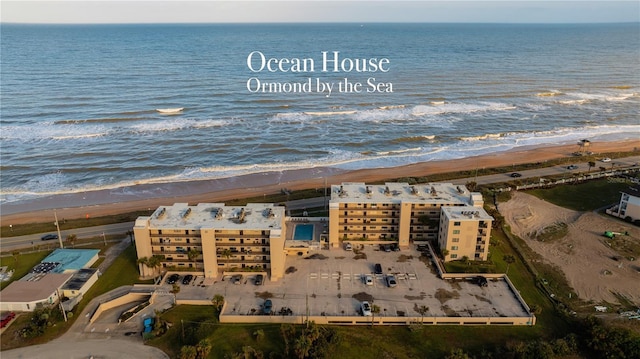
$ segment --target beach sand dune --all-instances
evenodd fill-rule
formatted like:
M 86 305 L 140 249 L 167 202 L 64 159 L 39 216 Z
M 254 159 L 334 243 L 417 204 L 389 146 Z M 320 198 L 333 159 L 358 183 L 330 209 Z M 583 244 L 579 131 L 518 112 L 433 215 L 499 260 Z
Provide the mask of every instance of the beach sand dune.
M 498 206 L 514 234 L 524 239 L 529 247 L 549 263 L 561 269 L 571 286 L 580 298 L 598 303 L 604 302 L 615 303 L 619 302 L 613 293 L 618 293 L 636 303 L 640 302 L 640 271 L 640 260 L 629 261 L 607 245 L 603 234 L 605 230 L 610 230 L 630 233 L 626 238 L 640 243 L 640 228 L 612 218 L 591 212 L 578 212 L 559 207 L 526 193 L 514 192 L 511 200 Z M 559 222 L 568 224 L 568 233 L 566 237 L 550 242 L 542 242 L 535 239 L 536 234 L 546 227 Z M 570 293 L 554 293 L 560 296 Z

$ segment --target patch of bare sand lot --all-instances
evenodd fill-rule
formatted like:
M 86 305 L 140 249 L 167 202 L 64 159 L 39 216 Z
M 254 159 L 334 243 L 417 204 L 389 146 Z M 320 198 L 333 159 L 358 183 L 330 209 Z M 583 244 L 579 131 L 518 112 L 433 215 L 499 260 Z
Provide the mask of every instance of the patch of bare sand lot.
M 523 192 L 515 192 L 508 202 L 499 204 L 499 209 L 513 233 L 526 241 L 527 245 L 551 264 L 555 265 L 563 271 L 569 283 L 581 299 L 598 302 L 620 303 L 613 293 L 619 293 L 636 304 L 640 303 L 640 259 L 631 261 L 607 245 L 607 238 L 603 236 L 604 230 L 629 233 L 624 239 L 640 244 L 640 229 L 624 222 L 591 212 L 579 212 L 557 206 Z M 542 242 L 535 239 L 537 233 L 557 223 L 567 223 L 568 233 L 564 238 L 548 242 Z

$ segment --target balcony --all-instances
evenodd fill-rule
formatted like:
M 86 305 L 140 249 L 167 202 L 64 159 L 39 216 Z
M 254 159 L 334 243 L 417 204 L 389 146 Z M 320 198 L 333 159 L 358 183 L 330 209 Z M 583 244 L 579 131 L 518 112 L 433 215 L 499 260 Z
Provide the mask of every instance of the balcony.
M 241 234 L 237 233 L 230 233 L 223 232 L 219 233 L 214 234 L 216 238 L 235 238 L 242 239 L 262 239 L 264 238 L 268 240 L 269 236 L 268 234 L 256 233 L 245 233 Z
M 271 246 L 269 242 L 262 244 L 264 243 L 242 243 L 239 241 L 228 242 L 216 241 L 216 247 L 267 247 Z
M 200 233 L 192 233 L 188 234 L 182 233 L 165 233 L 161 234 L 155 233 L 150 233 L 150 237 L 153 238 L 201 238 L 201 237 Z
M 220 263 L 231 264 L 235 263 L 242 264 L 259 264 L 270 263 L 270 259 L 251 259 L 229 258 L 230 259 L 223 258 L 217 258 L 217 262 Z
M 151 245 L 154 246 L 159 246 L 170 247 L 174 246 L 189 247 L 201 248 L 201 242 L 196 242 L 190 241 L 188 244 L 186 241 L 170 240 L 166 240 L 162 242 L 158 241 L 151 241 Z

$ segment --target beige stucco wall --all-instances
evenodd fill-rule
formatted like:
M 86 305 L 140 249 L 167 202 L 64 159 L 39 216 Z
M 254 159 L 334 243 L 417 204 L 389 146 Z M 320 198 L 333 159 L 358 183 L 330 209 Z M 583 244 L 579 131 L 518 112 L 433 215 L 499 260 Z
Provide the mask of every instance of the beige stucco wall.
M 215 234 L 213 229 L 204 229 L 201 231 L 202 241 L 202 251 L 204 271 L 204 276 L 207 278 L 211 278 L 216 279 L 218 276 L 218 266 L 216 250 L 216 243 Z

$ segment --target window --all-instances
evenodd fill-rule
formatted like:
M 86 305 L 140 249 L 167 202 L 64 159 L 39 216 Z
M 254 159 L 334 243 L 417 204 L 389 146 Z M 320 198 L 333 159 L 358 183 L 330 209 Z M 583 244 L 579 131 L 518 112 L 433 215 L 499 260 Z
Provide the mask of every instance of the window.
M 454 224 L 454 226 L 460 226 L 461 224 L 461 222 L 459 221 L 455 221 Z
M 456 234 L 460 234 L 460 230 L 453 230 L 453 232 L 451 233 Z
M 460 239 L 457 237 L 453 238 L 452 237 L 452 242 L 454 243 L 458 243 Z
M 457 258 L 457 254 L 452 254 L 451 253 L 450 258 L 455 259 Z
M 458 246 L 453 246 L 452 245 L 451 250 L 458 250 Z

